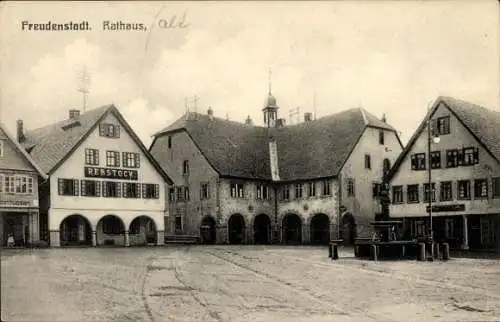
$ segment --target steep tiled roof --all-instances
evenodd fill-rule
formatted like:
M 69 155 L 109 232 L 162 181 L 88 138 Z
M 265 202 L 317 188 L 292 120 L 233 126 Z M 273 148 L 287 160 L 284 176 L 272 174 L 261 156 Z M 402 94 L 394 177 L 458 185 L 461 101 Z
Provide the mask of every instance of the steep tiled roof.
M 428 115 L 433 115 L 442 102 L 455 116 L 486 149 L 496 159 L 500 162 L 500 112 L 491 110 L 475 104 L 462 100 L 450 97 L 439 96 L 429 112 L 421 123 L 396 161 L 389 175 L 390 179 L 394 176 L 405 157 L 411 150 L 415 142 L 422 133 L 426 126 Z
M 187 114 L 156 134 L 150 150 L 154 157 L 162 164 L 166 163 L 166 147 L 168 139 L 165 134 L 181 130 L 186 130 L 212 167 L 221 175 L 246 178 L 271 180 L 269 149 L 268 143 L 271 137 L 276 141 L 278 157 L 279 176 L 281 180 L 286 181 L 337 176 L 341 169 L 364 130 L 367 126 L 383 128 L 392 131 L 396 131 L 391 126 L 379 120 L 374 116 L 363 109 L 355 108 L 308 122 L 274 129 L 268 129 L 264 127 L 248 125 L 195 113 Z
M 117 117 L 127 132 L 163 177 L 171 184 L 171 180 L 162 168 L 149 153 L 140 140 L 114 105 L 107 105 L 89 111 L 71 119 L 68 119 L 45 126 L 25 133 L 25 141 L 21 144 L 30 154 L 37 164 L 49 175 L 55 171 L 73 152 L 88 136 L 99 123 L 103 119 L 110 113 Z
M 10 135 L 3 123 L 0 123 L 0 131 L 4 133 L 7 138 L 14 146 L 17 151 L 28 161 L 39 174 L 42 178 L 46 179 L 48 178 L 47 174 L 43 171 L 31 157 L 18 142 L 14 137 Z

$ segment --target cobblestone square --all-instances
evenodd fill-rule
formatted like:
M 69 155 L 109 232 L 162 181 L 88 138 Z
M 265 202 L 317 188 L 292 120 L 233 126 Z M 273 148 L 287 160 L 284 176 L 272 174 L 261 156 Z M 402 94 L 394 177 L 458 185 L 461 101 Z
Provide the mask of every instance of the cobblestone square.
M 333 262 L 327 258 L 327 248 L 318 247 L 247 246 L 169 246 L 145 248 L 78 248 L 23 250 L 3 250 L 1 258 L 1 305 L 3 321 L 500 321 L 500 261 L 491 260 L 453 259 L 447 262 L 385 261 L 376 262 L 355 260 L 350 249 L 340 250 L 340 260 Z

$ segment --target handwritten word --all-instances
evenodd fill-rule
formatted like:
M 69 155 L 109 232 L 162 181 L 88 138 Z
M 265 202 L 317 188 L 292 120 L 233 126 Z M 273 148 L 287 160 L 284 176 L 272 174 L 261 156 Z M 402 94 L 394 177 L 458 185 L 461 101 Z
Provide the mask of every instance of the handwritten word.
M 190 25 L 186 23 L 186 19 L 187 15 L 185 12 L 179 20 L 178 19 L 177 15 L 173 15 L 170 19 L 159 19 L 158 22 L 158 26 L 163 29 L 180 28 L 185 28 L 189 26 Z

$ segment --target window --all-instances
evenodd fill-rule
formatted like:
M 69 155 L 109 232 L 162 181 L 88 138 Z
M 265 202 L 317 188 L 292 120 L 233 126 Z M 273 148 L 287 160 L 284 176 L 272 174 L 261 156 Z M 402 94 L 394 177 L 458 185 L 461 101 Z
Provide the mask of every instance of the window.
M 123 167 L 130 168 L 139 168 L 140 166 L 140 153 L 124 152 L 122 153 L 123 161 Z
M 178 233 L 182 232 L 182 215 L 179 215 L 179 214 L 175 216 L 175 232 Z
M 447 181 L 445 182 L 441 182 L 440 187 L 440 200 L 443 201 L 449 201 L 453 200 L 452 186 L 452 182 L 451 181 Z
M 433 151 L 435 152 L 431 152 L 431 168 L 433 169 L 437 169 L 441 168 L 441 152 L 439 151 Z
M 4 189 L 4 175 L 0 174 L 0 193 L 2 193 Z
M 484 199 L 488 198 L 488 181 L 485 179 L 478 179 L 474 180 L 474 198 L 477 199 Z
M 206 183 L 201 183 L 200 192 L 200 198 L 201 200 L 208 199 L 210 198 L 209 185 L 209 183 L 205 182 Z
M 385 144 L 384 131 L 380 130 L 379 133 L 379 144 L 383 145 Z
M 290 186 L 286 185 L 284 187 L 283 185 L 282 192 L 282 200 L 289 200 L 290 198 L 290 192 L 289 187 Z
M 120 153 L 116 151 L 106 151 L 106 164 L 107 166 L 118 167 L 120 166 Z
M 111 181 L 103 181 L 102 184 L 102 196 L 105 197 L 110 197 L 114 198 L 121 197 L 121 186 L 119 182 Z
M 181 187 L 177 187 L 177 200 L 180 201 L 184 201 L 184 199 L 183 188 Z
M 61 195 L 74 196 L 78 196 L 79 194 L 79 181 L 74 179 L 58 179 L 58 194 Z
M 411 156 L 411 169 L 414 170 L 425 170 L 426 168 L 426 157 L 425 153 L 416 153 Z
M 4 153 L 4 140 L 1 140 L 0 138 L 0 157 L 3 157 Z
M 140 184 L 138 183 L 134 183 L 124 182 L 123 185 L 123 197 L 126 198 L 140 198 Z
M 302 194 L 303 190 L 302 188 L 302 184 L 295 184 L 295 197 L 296 199 L 301 198 L 302 198 Z
M 118 125 L 107 123 L 101 123 L 99 127 L 99 130 L 100 136 L 112 138 L 119 138 L 120 136 L 120 126 Z
M 175 188 L 171 187 L 170 189 L 169 187 L 169 201 L 172 202 L 175 200 Z
M 479 161 L 479 153 L 478 148 L 464 148 L 463 151 L 462 156 L 463 154 L 463 160 L 462 165 L 466 166 L 473 165 L 477 164 Z
M 382 186 L 382 184 L 380 183 L 373 183 L 372 186 L 372 197 L 375 198 L 379 198 L 381 194 Z
M 444 117 L 441 117 L 437 119 L 437 135 L 442 135 L 449 134 L 450 132 L 450 117 L 448 116 Z
M 431 191 L 429 191 L 429 185 L 430 184 L 426 183 L 424 185 L 424 202 L 429 202 L 429 193 L 432 197 L 432 198 L 433 203 L 435 200 L 436 202 L 435 183 L 431 183 Z
M 461 157 L 461 153 L 458 152 L 460 151 L 456 149 L 446 150 L 446 165 L 448 168 L 455 167 L 459 166 L 461 162 L 460 163 Z
M 354 183 L 355 183 L 354 179 L 347 179 L 347 195 L 351 197 L 351 196 L 355 196 L 355 187 Z
M 316 187 L 314 182 L 312 182 L 308 184 L 308 196 L 311 197 L 315 196 L 316 194 L 316 189 L 315 189 Z
M 15 180 L 14 176 L 5 176 L 4 180 L 5 184 L 5 189 L 3 190 L 7 193 L 15 193 Z
M 145 199 L 159 199 L 159 184 L 142 184 L 142 197 Z
M 467 200 L 471 198 L 470 183 L 470 181 L 468 180 L 462 180 L 457 182 L 457 199 L 462 200 Z
M 99 197 L 100 195 L 100 183 L 99 181 L 91 180 L 81 180 L 81 196 L 95 197 Z
M 185 201 L 189 201 L 190 199 L 190 194 L 189 187 L 184 187 L 184 199 Z
M 391 164 L 390 160 L 386 158 L 386 159 L 383 160 L 383 175 L 385 176 L 390 172 L 391 168 Z
M 85 164 L 88 165 L 99 165 L 99 151 L 98 149 L 94 149 L 86 148 L 85 151 Z
M 244 187 L 243 183 L 231 183 L 230 187 L 231 193 L 231 197 L 236 198 L 244 198 Z
M 171 149 L 172 147 L 172 137 L 170 136 L 168 136 L 168 149 Z
M 331 195 L 331 187 L 330 182 L 329 180 L 325 180 L 325 182 L 324 180 L 322 184 L 323 186 L 323 196 L 327 196 Z
M 401 186 L 393 186 L 392 189 L 392 199 L 393 204 L 398 204 L 403 203 L 403 187 Z
M 446 218 L 445 221 L 445 238 L 451 238 L 455 237 L 455 227 L 454 220 L 451 218 Z
M 497 177 L 492 179 L 492 189 L 493 187 L 492 196 L 494 198 L 500 198 L 500 177 Z
M 183 163 L 183 174 L 185 175 L 189 174 L 189 164 L 188 160 L 184 160 Z
M 33 192 L 33 178 L 28 176 L 19 175 L 16 175 L 12 176 L 6 176 L 5 179 L 5 192 L 20 194 L 32 194 Z
M 264 185 L 257 185 L 257 199 L 264 199 L 264 200 L 268 199 L 269 195 L 268 194 L 268 186 Z
M 414 237 L 423 237 L 426 233 L 425 227 L 426 228 L 425 224 L 423 220 L 415 220 L 417 221 L 413 221 L 413 223 L 411 227 L 411 235 Z
M 365 165 L 365 169 L 371 169 L 371 156 L 369 154 L 365 154 L 365 159 L 364 161 Z
M 407 188 L 407 199 L 408 203 L 418 203 L 419 201 L 419 185 L 417 184 L 413 185 L 408 185 Z

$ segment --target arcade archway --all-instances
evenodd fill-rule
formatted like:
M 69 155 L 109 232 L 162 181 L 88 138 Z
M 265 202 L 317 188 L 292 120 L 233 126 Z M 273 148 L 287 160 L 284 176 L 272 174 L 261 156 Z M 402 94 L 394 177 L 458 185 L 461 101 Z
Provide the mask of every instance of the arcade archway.
M 264 214 L 258 214 L 254 219 L 253 227 L 254 233 L 254 243 L 257 244 L 269 244 L 271 240 L 271 220 L 268 215 Z
M 83 216 L 78 214 L 74 214 L 67 217 L 61 222 L 60 227 L 60 245 L 63 246 L 90 245 L 92 245 L 92 229 L 90 224 L 88 220 Z
M 142 215 L 137 217 L 130 223 L 129 232 L 129 245 L 138 245 L 157 244 L 157 232 L 156 225 L 153 219 L 147 216 Z
M 234 214 L 229 218 L 228 225 L 228 231 L 229 243 L 232 244 L 243 244 L 245 240 L 245 222 L 244 217 L 240 214 Z
M 353 216 L 350 212 L 347 212 L 342 215 L 340 224 L 341 228 L 340 230 L 341 234 L 341 239 L 343 239 L 344 244 L 347 245 L 353 245 L 357 236 L 356 229 L 356 224 L 355 220 Z
M 320 213 L 314 215 L 311 220 L 310 226 L 311 240 L 311 244 L 318 245 L 328 245 L 330 238 L 330 219 L 326 214 Z
M 288 244 L 296 245 L 301 243 L 302 239 L 302 223 L 301 219 L 298 215 L 294 214 L 288 214 L 283 218 L 282 231 L 282 239 L 283 243 Z
M 216 242 L 216 223 L 215 219 L 211 216 L 207 216 L 202 219 L 200 227 L 200 231 L 201 241 L 204 244 L 215 244 Z
M 107 215 L 100 219 L 97 225 L 96 236 L 97 245 L 125 245 L 125 226 L 122 220 L 118 217 L 114 215 Z

